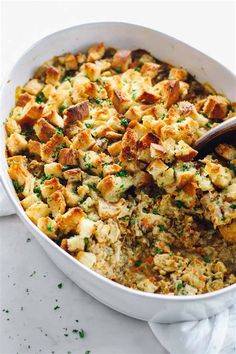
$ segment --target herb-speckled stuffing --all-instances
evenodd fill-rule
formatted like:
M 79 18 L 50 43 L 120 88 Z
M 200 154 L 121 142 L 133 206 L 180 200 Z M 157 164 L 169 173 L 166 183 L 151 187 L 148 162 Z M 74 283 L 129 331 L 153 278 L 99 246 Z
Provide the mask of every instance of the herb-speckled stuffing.
M 200 84 L 184 69 L 161 62 L 144 50 L 134 50 L 106 48 L 102 42 L 89 48 L 88 53 L 69 53 L 54 58 L 42 65 L 24 87 L 16 87 L 16 104 L 6 122 L 9 173 L 21 203 L 28 217 L 49 237 L 80 262 L 107 277 L 129 287 L 149 292 L 180 295 L 199 294 L 219 289 L 236 282 L 236 149 L 228 144 L 220 144 L 213 153 L 201 160 L 197 159 L 197 153 L 191 145 L 207 131 L 224 120 L 229 119 L 235 114 L 235 105 L 226 98 L 215 93 L 212 88 Z

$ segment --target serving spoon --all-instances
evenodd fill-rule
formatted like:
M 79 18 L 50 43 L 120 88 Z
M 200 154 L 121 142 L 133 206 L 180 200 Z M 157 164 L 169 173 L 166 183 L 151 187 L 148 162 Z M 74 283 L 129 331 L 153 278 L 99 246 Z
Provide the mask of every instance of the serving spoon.
M 236 116 L 231 118 L 211 129 L 201 137 L 194 143 L 193 148 L 198 151 L 198 153 L 197 158 L 201 157 L 212 151 L 215 146 L 221 143 L 226 143 L 226 142 L 235 146 L 236 146 Z

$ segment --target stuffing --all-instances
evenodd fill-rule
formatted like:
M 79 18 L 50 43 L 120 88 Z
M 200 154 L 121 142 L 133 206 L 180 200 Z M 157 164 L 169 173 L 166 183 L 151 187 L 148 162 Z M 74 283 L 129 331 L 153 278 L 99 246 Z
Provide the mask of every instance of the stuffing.
M 50 214 L 50 210 L 47 204 L 42 202 L 43 201 L 36 201 L 36 202 L 29 206 L 30 207 L 26 209 L 26 214 L 30 219 L 33 223 L 37 225 L 38 220 L 42 217 L 45 217 L 49 215 Z
M 26 149 L 28 144 L 24 136 L 18 133 L 15 133 L 11 134 L 6 143 L 8 151 L 11 157 L 18 154 Z
M 112 61 L 112 67 L 118 72 L 123 72 L 127 71 L 132 60 L 131 55 L 131 51 L 124 49 L 119 49 L 115 54 Z
M 229 102 L 225 97 L 221 96 L 210 95 L 206 100 L 203 107 L 203 111 L 207 116 L 208 118 L 213 119 L 221 119 L 225 118 L 228 112 L 228 108 Z
M 43 88 L 43 84 L 38 81 L 38 79 L 33 79 L 29 81 L 28 82 L 24 87 L 24 91 L 25 91 L 30 94 L 33 95 L 37 95 Z
M 88 52 L 88 56 L 87 58 L 88 62 L 94 62 L 100 59 L 104 56 L 105 52 L 105 48 L 104 43 L 98 43 L 93 46 L 89 48 Z
M 76 260 L 102 275 L 120 284 L 145 292 L 178 295 L 198 295 L 226 287 L 236 282 L 235 272 L 236 248 L 236 147 L 223 141 L 201 160 L 194 148 L 195 141 L 212 127 L 216 126 L 223 120 L 233 118 L 236 105 L 225 97 L 218 95 L 207 85 L 202 85 L 182 67 L 176 67 L 156 59 L 145 50 L 116 49 L 99 42 L 91 46 L 86 53 L 66 53 L 51 59 L 39 67 L 25 85 L 16 87 L 15 103 L 5 124 L 8 172 L 19 201 L 27 216 L 42 232 Z
M 66 204 L 65 199 L 63 193 L 59 190 L 57 190 L 47 197 L 47 202 L 50 208 L 52 214 L 54 218 L 59 214 L 64 214 L 66 209 Z

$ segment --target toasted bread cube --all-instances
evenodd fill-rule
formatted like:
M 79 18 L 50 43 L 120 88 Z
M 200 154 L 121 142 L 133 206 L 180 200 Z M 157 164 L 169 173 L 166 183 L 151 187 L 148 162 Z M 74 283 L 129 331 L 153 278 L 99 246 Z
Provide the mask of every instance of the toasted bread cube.
M 35 195 L 37 194 L 32 194 L 26 197 L 20 202 L 23 207 L 26 210 L 27 209 L 33 204 L 38 201 L 39 201 L 39 198 Z
M 205 168 L 205 170 L 208 174 L 213 184 L 222 189 L 228 186 L 232 178 L 231 174 L 228 168 L 224 167 L 218 163 L 214 163 L 206 158 L 202 161 L 206 163 Z
M 55 221 L 56 220 L 51 219 L 50 217 L 46 216 L 47 217 L 42 217 L 38 220 L 37 224 L 38 228 L 50 238 L 53 239 L 57 239 L 56 230 L 57 232 L 57 225 Z
M 59 69 L 58 69 L 55 67 L 51 66 L 46 69 L 46 82 L 47 84 L 51 84 L 55 86 L 59 81 L 60 79 L 61 74 L 60 73 Z
M 98 183 L 97 188 L 101 193 L 104 199 L 109 202 L 117 202 L 125 191 L 133 185 L 132 177 L 117 177 L 113 175 L 109 175 L 104 178 Z
M 49 141 L 50 138 L 55 134 L 56 130 L 54 126 L 47 122 L 44 118 L 40 118 L 33 127 L 37 136 L 38 137 L 40 141 L 45 142 Z
M 151 158 L 158 159 L 164 159 L 166 155 L 166 151 L 164 147 L 162 145 L 154 143 L 151 143 L 150 146 L 150 154 Z
M 29 94 L 36 95 L 43 89 L 43 84 L 38 81 L 38 79 L 33 79 L 29 81 L 28 82 L 24 87 L 24 91 L 28 92 Z
M 55 217 L 59 214 L 63 214 L 65 213 L 66 205 L 65 199 L 61 191 L 59 190 L 58 190 L 54 192 L 47 198 L 47 202 L 50 208 L 53 217 Z
M 48 163 L 47 165 L 47 162 L 44 166 L 44 172 L 46 176 L 49 176 L 62 177 L 62 165 L 60 163 L 52 162 L 53 163 Z
M 62 148 L 59 152 L 59 156 L 58 160 L 61 165 L 64 166 L 76 166 L 78 163 L 76 150 L 71 148 Z
M 168 165 L 167 165 L 161 160 L 160 159 L 156 159 L 149 164 L 147 168 L 147 172 L 148 172 L 153 176 L 154 180 L 157 180 L 160 175 L 164 173 L 164 172 L 168 170 Z
M 119 202 L 117 203 L 110 203 L 101 198 L 99 198 L 98 201 L 98 213 L 101 220 L 105 220 L 107 219 L 116 217 L 121 211 L 123 208 L 124 200 L 119 200 Z
M 114 106 L 119 113 L 125 113 L 133 103 L 133 102 L 128 95 L 120 91 L 114 90 L 112 96 L 112 102 Z
M 180 86 L 179 81 L 173 80 L 166 80 L 162 81 L 155 86 L 158 90 L 158 91 L 163 97 L 165 101 L 165 105 L 167 109 L 168 108 L 174 104 L 177 103 L 180 98 Z
M 217 153 L 218 154 L 224 158 L 229 161 L 232 160 L 236 159 L 236 150 L 234 146 L 226 144 L 219 144 L 215 149 L 215 150 Z
M 120 141 L 118 142 L 112 143 L 112 144 L 108 146 L 108 151 L 111 156 L 118 156 L 120 154 L 122 147 L 122 142 Z
M 138 101 L 144 104 L 153 104 L 159 101 L 160 101 L 162 96 L 154 92 L 152 88 L 145 88 L 143 89 L 142 89 L 141 93 L 136 97 L 136 101 Z
M 76 55 L 74 55 L 70 53 L 65 56 L 65 62 L 64 62 L 66 70 L 76 70 L 78 69 L 78 65 L 77 60 L 75 56 Z
M 140 121 L 143 115 L 143 112 L 140 105 L 136 105 L 132 106 L 126 111 L 125 116 L 127 118 L 131 120 Z
M 71 138 L 75 135 L 81 130 L 82 130 L 82 126 L 81 122 L 89 118 L 89 106 L 87 101 L 83 101 L 73 106 L 66 110 L 64 122 L 64 131 L 66 135 L 70 138 Z
M 87 61 L 92 62 L 94 62 L 100 59 L 104 56 L 105 52 L 105 48 L 104 43 L 100 42 L 102 43 L 98 43 L 93 46 L 89 48 L 88 52 L 88 56 Z
M 64 121 L 62 117 L 54 110 L 51 111 L 44 115 L 44 118 L 50 123 L 58 127 L 63 128 L 64 124 Z
M 80 65 L 86 62 L 86 55 L 82 53 L 78 53 L 76 56 L 76 58 L 79 65 L 80 63 Z
M 225 240 L 226 242 L 231 243 L 236 243 L 236 221 L 233 221 L 231 224 L 225 225 L 219 227 L 219 230 L 221 234 Z
M 85 152 L 81 150 L 80 149 L 78 155 L 79 159 L 80 167 L 84 170 L 88 171 L 93 174 L 100 175 L 102 172 L 102 162 L 101 158 L 99 154 L 93 151 L 87 151 Z
M 112 63 L 112 67 L 119 72 L 124 72 L 128 70 L 129 66 L 131 63 L 132 62 L 131 51 L 124 49 L 119 49 L 115 54 L 113 57 Z
M 104 165 L 103 168 L 103 175 L 106 176 L 110 174 L 115 174 L 121 171 L 122 169 L 122 167 L 120 165 L 116 164 L 112 164 L 108 165 Z
M 101 75 L 101 68 L 97 65 L 93 63 L 85 63 L 84 65 L 83 63 L 82 69 L 87 77 L 92 81 L 96 81 Z
M 82 218 L 80 223 L 79 224 L 76 231 L 80 235 L 87 238 L 90 238 L 93 234 L 95 230 L 95 222 L 85 217 L 86 218 Z
M 18 155 L 20 156 L 16 156 L 9 158 L 8 159 L 8 166 L 9 164 L 8 172 L 10 176 L 10 177 L 13 181 L 17 181 L 20 186 L 23 186 L 25 183 L 26 179 L 30 174 L 27 168 L 27 160 L 25 156 L 24 156 Z
M 144 77 L 148 77 L 152 79 L 156 77 L 161 66 L 160 65 L 155 63 L 147 62 L 148 63 L 144 63 L 142 67 L 140 72 Z
M 203 107 L 203 111 L 207 116 L 208 118 L 213 119 L 221 119 L 225 118 L 228 112 L 228 108 L 229 102 L 225 97 L 221 96 L 213 95 L 209 95 L 211 96 L 208 96 L 205 103 Z
M 23 109 L 22 114 L 16 117 L 16 119 L 17 123 L 21 124 L 28 123 L 33 123 L 35 122 L 42 116 L 44 107 L 41 105 L 34 103 L 32 105 L 32 102 L 30 100 L 25 106 Z
M 182 68 L 176 68 L 174 67 L 170 69 L 169 75 L 169 79 L 172 80 L 176 80 L 183 81 L 187 80 L 187 78 L 188 74 L 186 70 Z
M 43 198 L 47 198 L 48 197 L 53 193 L 58 190 L 62 190 L 63 188 L 63 187 L 60 183 L 57 177 L 54 177 L 49 180 L 45 180 L 43 184 L 41 186 L 41 191 Z
M 41 201 L 36 201 L 38 202 L 33 203 L 26 211 L 27 216 L 30 218 L 33 223 L 37 225 L 38 219 L 42 218 L 40 217 L 45 217 L 49 215 L 50 214 L 50 210 L 47 204 L 46 204 Z
M 67 248 L 69 252 L 82 251 L 85 249 L 85 244 L 84 237 L 79 235 L 78 237 L 77 235 L 72 237 L 71 237 L 67 239 Z
M 79 150 L 84 150 L 84 151 L 89 149 L 94 145 L 96 141 L 95 140 L 92 136 L 90 131 L 88 130 L 84 130 L 82 131 L 74 137 L 72 144 L 72 148 Z
M 83 219 L 85 215 L 81 208 L 77 207 L 76 207 L 69 209 L 64 215 L 59 215 L 56 217 L 56 221 L 59 229 L 66 234 L 67 234 L 72 231 L 74 231 L 75 232 L 78 225 L 81 221 L 82 217 Z
M 229 201 L 235 201 L 236 199 L 236 180 L 235 182 L 231 184 L 224 190 L 225 194 L 224 194 L 228 202 Z
M 11 156 L 16 155 L 25 150 L 26 149 L 28 144 L 27 141 L 24 136 L 18 133 L 14 133 L 9 137 L 7 139 L 6 144 L 8 151 Z
M 17 124 L 17 123 L 14 119 L 10 118 L 8 118 L 5 124 L 5 128 L 8 136 L 14 133 L 19 133 L 21 132 L 21 128 L 19 124 Z
M 73 183 L 67 183 L 67 185 L 65 189 L 64 190 L 64 195 L 66 202 L 66 204 L 70 207 L 75 207 L 79 205 L 80 199 L 79 195 L 76 192 L 76 188 L 77 188 L 76 184 L 72 182 Z
M 33 97 L 27 93 L 22 93 L 24 94 L 19 95 L 18 99 L 17 97 L 16 106 L 22 107 L 26 107 L 24 106 L 29 102 L 33 103 Z
M 92 268 L 93 266 L 96 262 L 96 257 L 93 253 L 80 251 L 79 252 L 76 257 L 76 259 L 89 268 Z
M 182 140 L 181 140 L 176 144 L 175 149 L 175 155 L 177 159 L 186 162 L 191 161 L 198 153 L 197 151 L 192 148 L 192 147 L 187 144 Z
M 31 140 L 31 138 L 28 142 L 28 149 L 30 154 L 35 155 L 40 157 L 41 155 L 41 149 L 42 145 L 39 141 Z
M 61 146 L 63 146 L 65 140 L 63 136 L 58 134 L 54 134 L 46 144 L 42 146 L 41 153 L 41 157 L 42 161 L 44 161 L 48 163 L 55 161 L 57 158 L 57 154 Z
M 76 182 L 81 181 L 82 177 L 82 173 L 81 169 L 77 168 L 73 168 L 75 169 L 71 169 L 63 172 L 63 177 L 67 180 L 69 181 L 67 182 Z

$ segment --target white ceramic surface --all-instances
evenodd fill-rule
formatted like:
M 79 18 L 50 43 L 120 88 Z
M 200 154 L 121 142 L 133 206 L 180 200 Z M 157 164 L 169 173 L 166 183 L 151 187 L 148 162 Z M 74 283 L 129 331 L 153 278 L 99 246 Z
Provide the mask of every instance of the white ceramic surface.
M 96 23 L 73 27 L 53 34 L 38 42 L 23 55 L 14 67 L 2 88 L 0 99 L 5 104 L 1 106 L 0 114 L 2 119 L 0 137 L 0 155 L 1 177 L 7 192 L 15 206 L 19 216 L 28 228 L 40 243 L 49 256 L 64 273 L 83 289 L 98 300 L 118 311 L 133 317 L 149 321 L 170 322 L 205 318 L 221 311 L 236 301 L 236 285 L 208 294 L 198 296 L 178 297 L 144 293 L 126 288 L 107 279 L 88 269 L 76 261 L 45 236 L 32 222 L 27 219 L 23 210 L 19 203 L 8 175 L 4 149 L 5 132 L 3 122 L 7 117 L 11 108 L 14 104 L 14 92 L 16 86 L 24 84 L 32 74 L 35 68 L 47 59 L 55 55 L 70 51 L 86 50 L 91 43 L 104 40 L 108 46 L 132 48 L 143 48 L 149 50 L 152 54 L 160 59 L 174 64 L 183 66 L 201 82 L 208 82 L 220 92 L 225 93 L 231 100 L 236 100 L 236 79 L 234 75 L 219 63 L 183 43 L 156 31 L 139 26 L 121 23 Z

